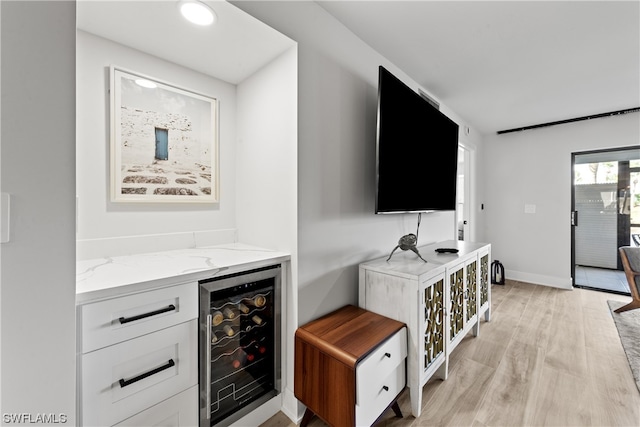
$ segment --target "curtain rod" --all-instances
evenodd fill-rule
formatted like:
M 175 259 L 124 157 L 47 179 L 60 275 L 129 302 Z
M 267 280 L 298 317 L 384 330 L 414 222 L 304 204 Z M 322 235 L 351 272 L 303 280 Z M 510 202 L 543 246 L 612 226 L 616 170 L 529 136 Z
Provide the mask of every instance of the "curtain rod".
M 591 115 L 570 119 L 563 120 L 528 126 L 499 131 L 496 131 L 498 135 L 502 134 L 522 131 L 539 128 L 546 127 L 580 121 L 589 120 L 597 118 L 608 117 L 616 115 L 620 115 L 625 114 L 636 112 L 640 112 L 640 106 L 632 108 L 621 110 L 598 114 Z

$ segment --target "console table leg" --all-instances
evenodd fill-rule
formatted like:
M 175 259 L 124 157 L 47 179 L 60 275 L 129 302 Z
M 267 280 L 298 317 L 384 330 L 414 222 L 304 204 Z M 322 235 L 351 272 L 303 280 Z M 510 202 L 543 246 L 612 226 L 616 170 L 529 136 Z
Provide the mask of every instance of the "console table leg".
M 472 331 L 474 336 L 477 337 L 478 337 L 480 332 L 479 321 L 480 323 L 479 318 L 474 325 L 473 324 Z
M 444 361 L 440 367 L 436 369 L 435 376 L 436 376 L 443 380 L 447 380 L 448 376 L 448 365 L 449 361 L 447 356 L 446 356 Z
M 412 388 L 411 386 L 409 392 L 410 390 L 411 410 L 412 414 L 415 418 L 419 417 L 421 412 L 422 394 L 422 387 L 414 385 Z
M 305 412 L 301 421 L 300 427 L 306 427 L 313 417 L 314 417 L 315 413 L 308 408 L 305 411 Z

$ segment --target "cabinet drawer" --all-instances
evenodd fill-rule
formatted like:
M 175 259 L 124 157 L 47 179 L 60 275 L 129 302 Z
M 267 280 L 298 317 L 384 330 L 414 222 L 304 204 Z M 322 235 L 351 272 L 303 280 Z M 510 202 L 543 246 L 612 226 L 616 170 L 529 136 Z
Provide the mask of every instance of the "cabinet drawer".
M 176 427 L 197 426 L 199 421 L 198 418 L 198 386 L 193 387 L 156 405 L 117 424 L 113 427 L 138 427 L 142 426 L 149 427 Z
M 400 363 L 404 366 L 404 361 L 407 355 L 407 336 L 406 327 L 404 327 L 379 346 L 370 354 L 363 359 L 356 367 L 356 403 L 358 404 L 372 400 L 379 394 L 384 384 L 381 383 L 394 371 Z
M 372 390 L 367 399 L 356 403 L 356 426 L 371 426 L 385 408 L 387 408 L 404 388 L 406 383 L 406 370 L 404 360 L 399 364 L 385 377 L 380 377 L 379 386 Z
M 162 329 L 197 318 L 198 314 L 198 293 L 197 282 L 160 289 L 98 302 L 81 306 L 81 314 L 82 354 Z
M 197 384 L 198 373 L 197 352 L 197 319 L 184 323 L 86 354 L 81 357 L 82 369 L 82 422 L 86 426 L 112 425 L 134 415 L 147 408 Z

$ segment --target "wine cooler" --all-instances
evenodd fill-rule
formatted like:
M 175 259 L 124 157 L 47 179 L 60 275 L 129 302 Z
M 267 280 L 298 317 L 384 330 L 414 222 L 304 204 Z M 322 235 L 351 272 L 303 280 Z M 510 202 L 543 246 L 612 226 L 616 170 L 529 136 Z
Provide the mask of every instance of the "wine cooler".
M 280 303 L 281 269 L 280 264 L 261 269 L 200 281 L 200 334 L 199 338 L 200 366 L 200 427 L 226 426 L 239 419 L 280 392 Z

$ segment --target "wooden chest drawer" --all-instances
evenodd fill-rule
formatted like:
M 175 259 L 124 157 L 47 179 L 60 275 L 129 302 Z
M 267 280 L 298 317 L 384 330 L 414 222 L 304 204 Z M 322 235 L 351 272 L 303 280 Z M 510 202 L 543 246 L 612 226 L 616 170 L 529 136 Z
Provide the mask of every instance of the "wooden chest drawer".
M 82 348 L 81 352 L 86 353 L 184 322 L 198 317 L 198 300 L 197 283 L 194 282 L 111 299 L 81 306 L 80 313 Z
M 406 376 L 407 333 L 405 324 L 354 306 L 346 306 L 298 328 L 295 334 L 295 359 L 294 392 L 296 397 L 307 407 L 300 426 L 305 427 L 315 414 L 331 426 L 369 426 L 391 405 L 396 415 L 401 413 L 396 401 L 405 386 Z
M 198 376 L 197 347 L 197 319 L 85 354 L 81 356 L 82 372 L 82 416 L 83 425 L 90 426 L 112 425 L 140 412 L 142 408 L 147 408 L 173 396 L 197 384 Z

